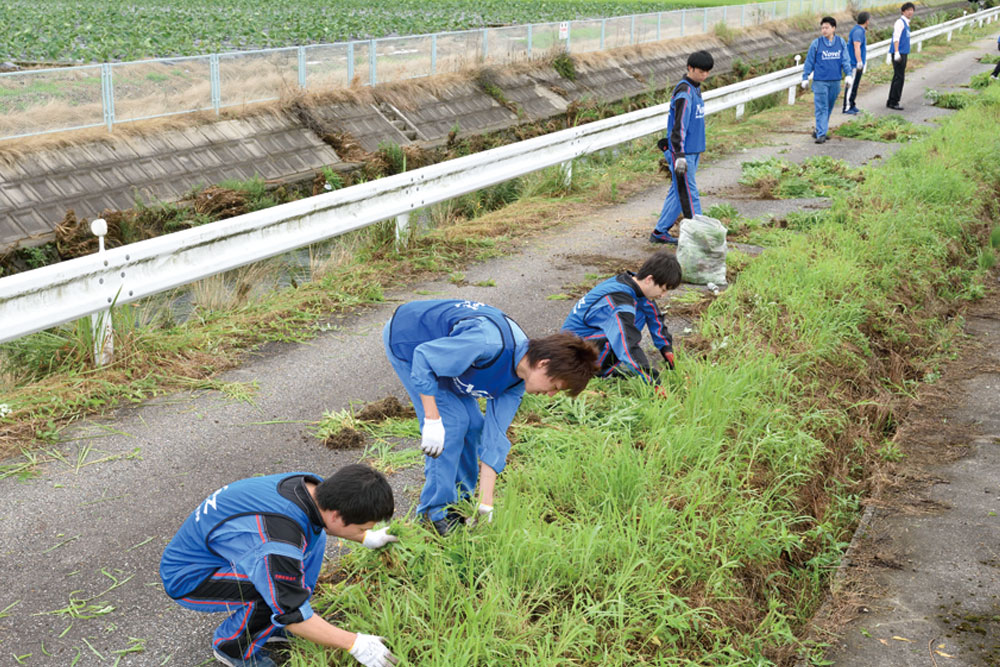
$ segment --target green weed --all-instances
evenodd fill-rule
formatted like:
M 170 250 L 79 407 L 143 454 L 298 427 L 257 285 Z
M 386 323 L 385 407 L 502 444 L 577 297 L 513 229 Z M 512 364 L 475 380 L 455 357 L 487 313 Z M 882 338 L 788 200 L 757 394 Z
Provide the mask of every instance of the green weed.
M 925 128 L 914 125 L 909 121 L 898 115 L 891 115 L 875 117 L 865 112 L 855 119 L 843 124 L 834 130 L 833 134 L 845 137 L 865 140 L 885 142 L 905 142 L 913 140 L 926 132 Z

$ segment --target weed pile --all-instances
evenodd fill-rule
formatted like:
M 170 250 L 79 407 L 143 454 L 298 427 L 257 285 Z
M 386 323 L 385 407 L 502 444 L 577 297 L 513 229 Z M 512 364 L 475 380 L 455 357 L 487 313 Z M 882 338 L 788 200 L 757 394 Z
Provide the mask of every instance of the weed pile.
M 824 197 L 849 191 L 864 179 L 863 170 L 852 167 L 842 160 L 837 160 L 828 156 L 815 156 L 798 165 L 776 157 L 742 163 L 742 173 L 739 183 L 757 189 L 761 198 L 770 199 Z
M 516 423 L 517 436 L 493 522 L 440 540 L 407 524 L 394 527 L 403 540 L 382 553 L 354 549 L 335 578 L 353 581 L 319 588 L 314 606 L 355 630 L 380 634 L 411 665 L 526 664 L 632 665 L 637 664 L 790 664 L 799 657 L 821 660 L 822 647 L 800 641 L 843 552 L 863 494 L 871 490 L 866 472 L 887 451 L 903 411 L 901 400 L 949 351 L 957 302 L 981 296 L 991 227 L 999 218 L 1000 91 L 987 90 L 976 108 L 958 113 L 927 138 L 905 146 L 882 167 L 870 169 L 852 191 L 838 193 L 830 213 L 802 222 L 803 230 L 747 264 L 733 286 L 709 304 L 693 337 L 682 346 L 677 372 L 665 374 L 663 398 L 637 380 L 595 382 L 579 399 L 526 397 L 523 412 L 534 418 Z M 326 652 L 306 646 L 302 665 L 329 665 Z M 335 664 L 349 664 L 350 657 L 334 656 Z
M 884 142 L 905 142 L 913 140 L 926 132 L 925 128 L 913 124 L 901 116 L 895 114 L 876 117 L 866 112 L 855 119 L 841 125 L 834 130 L 833 134 L 844 137 L 864 140 Z

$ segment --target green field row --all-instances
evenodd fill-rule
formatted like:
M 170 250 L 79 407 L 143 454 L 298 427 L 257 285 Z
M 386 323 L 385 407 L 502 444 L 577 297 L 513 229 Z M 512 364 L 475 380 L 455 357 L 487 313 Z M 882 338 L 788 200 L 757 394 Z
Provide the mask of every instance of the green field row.
M 736 0 L 551 0 L 536 3 L 529 0 L 436 0 L 432 3 L 415 0 L 332 0 L 274 0 L 265 3 L 258 0 L 139 0 L 129 3 L 99 0 L 7 0 L 0 4 L 0 61 L 112 61 L 208 53 L 238 49 L 267 48 L 520 24 L 615 16 L 692 7 L 744 4 Z

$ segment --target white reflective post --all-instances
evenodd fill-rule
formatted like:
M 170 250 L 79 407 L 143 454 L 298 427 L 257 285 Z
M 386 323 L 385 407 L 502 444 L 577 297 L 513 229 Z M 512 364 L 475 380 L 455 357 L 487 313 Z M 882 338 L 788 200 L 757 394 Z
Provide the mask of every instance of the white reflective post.
M 407 237 L 409 215 L 407 212 L 396 217 L 395 227 L 396 247 L 398 248 L 401 246 L 405 245 L 405 241 Z
M 918 53 L 922 51 L 923 40 L 917 42 L 917 49 L 916 49 Z
M 791 86 L 788 90 L 788 105 L 795 105 L 796 96 L 796 85 Z M 801 55 L 796 55 L 795 58 L 796 66 L 798 66 L 801 61 Z
M 561 162 L 560 169 L 562 173 L 563 180 L 565 187 L 570 188 L 572 184 L 572 170 L 573 164 L 572 160 L 570 160 L 562 163 Z
M 91 314 L 91 330 L 93 338 L 93 348 L 94 364 L 99 367 L 111 363 L 113 359 L 113 334 L 111 308 Z M 105 255 L 105 236 L 107 232 L 107 224 L 104 219 L 98 218 L 91 223 L 91 232 L 98 237 L 99 242 L 98 255 Z

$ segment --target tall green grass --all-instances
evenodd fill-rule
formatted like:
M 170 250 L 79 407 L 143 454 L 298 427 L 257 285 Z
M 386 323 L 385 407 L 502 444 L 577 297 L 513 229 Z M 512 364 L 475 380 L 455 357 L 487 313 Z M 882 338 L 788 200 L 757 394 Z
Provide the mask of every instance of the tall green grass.
M 440 540 L 404 523 L 401 541 L 382 555 L 358 548 L 340 563 L 347 580 L 318 589 L 315 607 L 351 629 L 383 635 L 408 665 L 787 665 L 799 654 L 817 654 L 801 640 L 850 535 L 864 484 L 864 471 L 893 433 L 893 400 L 924 375 L 922 363 L 946 353 L 951 331 L 944 316 L 956 301 L 981 295 L 983 270 L 978 259 L 996 222 L 995 194 L 1000 183 L 999 91 L 986 90 L 974 109 L 959 112 L 926 139 L 907 145 L 882 167 L 870 170 L 852 193 L 838 196 L 830 213 L 749 264 L 732 286 L 707 309 L 696 335 L 681 348 L 677 371 L 666 374 L 665 399 L 637 381 L 597 382 L 577 400 L 527 397 L 520 413 L 541 417 L 515 424 L 516 445 L 501 484 L 495 522 Z M 325 665 L 330 657 L 315 647 L 298 645 L 294 665 Z M 332 664 L 350 664 L 351 658 L 338 654 Z

